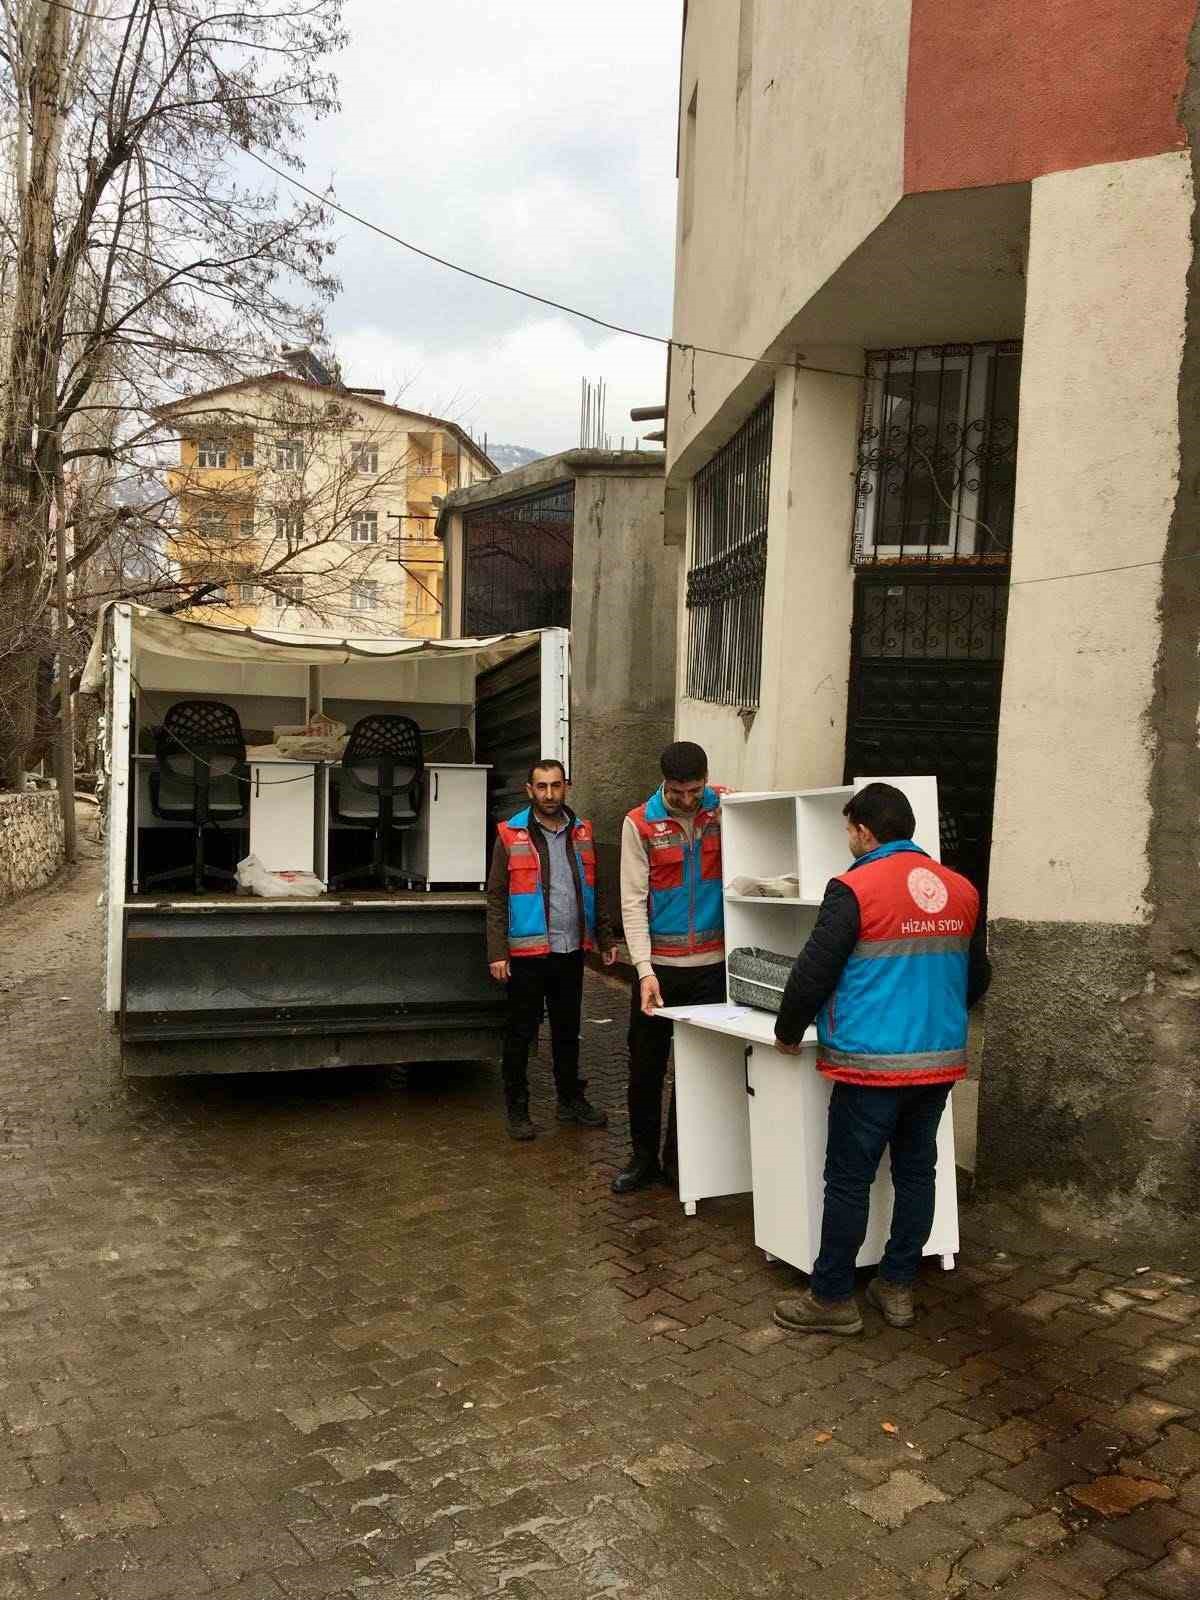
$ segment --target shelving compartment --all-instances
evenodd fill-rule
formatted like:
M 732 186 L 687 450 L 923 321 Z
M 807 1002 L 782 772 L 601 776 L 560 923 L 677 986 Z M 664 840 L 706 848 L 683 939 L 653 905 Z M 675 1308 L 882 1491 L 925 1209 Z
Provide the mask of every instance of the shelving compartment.
M 849 785 L 804 793 L 797 798 L 797 834 L 801 899 L 819 903 L 831 878 L 845 871 L 852 861 L 848 845 L 843 809 L 854 792 Z
M 796 808 L 794 796 L 788 795 L 759 798 L 729 797 L 722 803 L 722 848 L 726 892 L 736 877 L 771 878 L 797 873 Z

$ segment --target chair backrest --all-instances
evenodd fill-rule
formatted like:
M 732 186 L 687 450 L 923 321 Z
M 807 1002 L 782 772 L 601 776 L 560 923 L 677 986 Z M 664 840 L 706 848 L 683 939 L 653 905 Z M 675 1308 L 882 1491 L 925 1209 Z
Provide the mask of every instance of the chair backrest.
M 164 807 L 188 807 L 196 790 L 207 790 L 208 808 L 226 812 L 246 810 L 248 801 L 246 758 L 243 731 L 236 711 L 224 702 L 208 700 L 176 701 L 168 710 L 161 726 L 156 731 L 155 742 L 160 778 L 160 804 Z
M 420 803 L 420 783 L 424 768 L 422 734 L 417 722 L 400 714 L 372 714 L 360 719 L 352 728 L 342 756 L 337 808 L 340 815 L 364 819 L 380 815 L 382 796 L 392 797 L 392 819 L 402 821 L 417 816 Z

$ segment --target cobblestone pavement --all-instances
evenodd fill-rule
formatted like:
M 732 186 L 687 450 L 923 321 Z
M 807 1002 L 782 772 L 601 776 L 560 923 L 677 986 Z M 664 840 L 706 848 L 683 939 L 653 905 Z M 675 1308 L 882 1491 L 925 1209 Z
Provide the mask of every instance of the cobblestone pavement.
M 870 1310 L 858 1340 L 787 1337 L 770 1322 L 771 1303 L 795 1278 L 754 1251 L 748 1200 L 709 1202 L 689 1221 L 665 1190 L 614 1200 L 607 1182 L 624 1149 L 621 1095 L 624 995 L 598 979 L 589 990 L 586 1046 L 594 1093 L 615 1115 L 608 1135 L 556 1129 L 544 1094 L 537 1106 L 546 1136 L 517 1148 L 502 1134 L 495 1075 L 482 1069 L 121 1084 L 96 1041 L 95 865 L 35 907 L 48 936 L 40 974 L 0 991 L 3 1089 L 0 1128 L 0 1600 L 33 1594 L 123 1600 L 446 1599 L 502 1593 L 517 1600 L 778 1595 L 846 1600 L 1001 1593 L 1013 1600 L 1175 1600 L 1200 1595 L 1200 1291 L 1163 1261 L 1142 1272 L 1098 1258 L 1095 1246 L 999 1256 L 992 1241 L 969 1242 L 957 1271 L 923 1279 L 924 1315 L 914 1331 L 889 1331 Z M 29 903 L 0 914 L 0 942 L 33 925 Z

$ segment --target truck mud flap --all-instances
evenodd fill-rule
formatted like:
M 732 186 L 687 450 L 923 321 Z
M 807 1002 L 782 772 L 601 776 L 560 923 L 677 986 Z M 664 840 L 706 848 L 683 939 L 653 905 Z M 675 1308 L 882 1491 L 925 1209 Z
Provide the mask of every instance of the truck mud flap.
M 504 1027 L 504 990 L 488 977 L 483 906 L 446 907 L 429 902 L 379 909 L 351 905 L 334 909 L 258 908 L 252 912 L 170 908 L 127 912 L 121 1038 L 126 1042 L 348 1034 L 480 1032 Z

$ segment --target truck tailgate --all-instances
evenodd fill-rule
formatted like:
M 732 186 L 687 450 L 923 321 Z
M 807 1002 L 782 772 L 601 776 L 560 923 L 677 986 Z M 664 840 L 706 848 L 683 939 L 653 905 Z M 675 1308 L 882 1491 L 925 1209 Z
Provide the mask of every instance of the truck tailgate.
M 364 1033 L 501 1029 L 504 1021 L 504 991 L 487 974 L 483 897 L 423 895 L 396 902 L 259 903 L 234 909 L 215 903 L 132 904 L 126 907 L 124 980 L 120 1037 L 129 1042 Z

